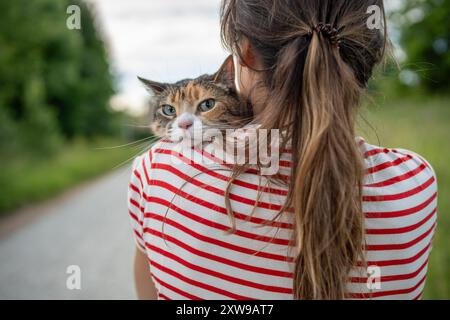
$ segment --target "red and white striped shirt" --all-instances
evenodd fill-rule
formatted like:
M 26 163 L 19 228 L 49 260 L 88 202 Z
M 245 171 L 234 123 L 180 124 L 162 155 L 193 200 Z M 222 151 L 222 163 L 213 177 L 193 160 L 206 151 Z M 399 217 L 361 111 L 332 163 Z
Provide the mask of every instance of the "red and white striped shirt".
M 293 257 L 289 246 L 293 225 L 292 213 L 286 213 L 276 220 L 272 221 L 285 201 L 286 189 L 280 186 L 264 186 L 256 210 L 252 213 L 258 194 L 259 176 L 250 172 L 243 174 L 233 183 L 230 198 L 236 222 L 236 232 L 228 235 L 230 221 L 225 208 L 224 194 L 229 174 L 223 165 L 208 165 L 196 159 L 196 151 L 189 155 L 178 153 L 170 142 L 160 142 L 149 151 L 136 159 L 129 187 L 129 211 L 137 245 L 148 257 L 150 269 L 160 299 L 293 299 Z M 363 207 L 365 216 L 367 264 L 378 268 L 374 282 L 368 287 L 367 271 L 359 266 L 352 272 L 348 286 L 349 298 L 394 299 L 419 299 L 424 289 L 428 261 L 437 218 L 437 182 L 432 168 L 423 158 L 409 151 L 380 148 L 362 142 L 367 172 L 364 183 L 363 196 Z M 280 163 L 282 174 L 289 174 L 289 154 L 283 154 Z

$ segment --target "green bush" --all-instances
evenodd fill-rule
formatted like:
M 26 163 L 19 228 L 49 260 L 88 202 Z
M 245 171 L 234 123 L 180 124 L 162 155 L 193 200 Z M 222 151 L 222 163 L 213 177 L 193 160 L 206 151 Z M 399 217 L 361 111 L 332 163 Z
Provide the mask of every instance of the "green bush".
M 114 92 L 112 76 L 103 40 L 96 28 L 94 18 L 88 5 L 82 0 L 63 0 L 59 1 L 49 0 L 16 0 L 14 1 L 0 1 L 0 93 L 0 138 L 0 159 L 5 158 L 5 154 L 13 150 L 17 153 L 23 152 L 46 156 L 56 152 L 61 145 L 73 137 L 91 137 L 99 135 L 118 135 L 118 130 L 113 113 L 108 106 L 110 98 Z M 67 15 L 66 10 L 69 5 L 78 5 L 81 10 L 81 30 L 69 30 L 66 26 Z

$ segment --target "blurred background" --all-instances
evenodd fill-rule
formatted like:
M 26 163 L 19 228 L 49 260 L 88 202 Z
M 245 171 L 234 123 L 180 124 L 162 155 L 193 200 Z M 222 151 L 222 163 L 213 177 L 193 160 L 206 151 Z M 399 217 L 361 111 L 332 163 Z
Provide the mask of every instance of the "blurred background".
M 0 293 L 0 299 L 83 299 L 135 299 L 131 265 L 134 247 L 129 226 L 126 204 L 126 194 L 130 160 L 149 146 L 151 137 L 147 127 L 146 92 L 136 79 L 137 75 L 159 81 L 173 81 L 216 71 L 227 54 L 221 46 L 219 35 L 219 0 L 151 0 L 33 0 L 5 0 L 0 2 Z M 431 257 L 424 299 L 450 299 L 450 166 L 450 48 L 450 0 L 387 0 L 393 59 L 388 60 L 377 72 L 370 86 L 370 97 L 362 106 L 359 124 L 360 134 L 373 144 L 410 149 L 424 156 L 433 166 L 437 174 L 439 186 L 439 223 Z M 81 289 L 69 290 L 66 283 L 71 265 L 79 266 L 81 273 Z M 81 29 L 71 29 L 67 21 L 74 22 L 76 11 L 68 10 L 71 5 L 79 6 Z

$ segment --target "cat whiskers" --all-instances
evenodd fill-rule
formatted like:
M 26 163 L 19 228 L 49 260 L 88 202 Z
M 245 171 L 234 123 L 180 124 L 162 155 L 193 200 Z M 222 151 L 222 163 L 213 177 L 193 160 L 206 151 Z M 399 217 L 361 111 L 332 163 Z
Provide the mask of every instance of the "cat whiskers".
M 132 156 L 113 167 L 112 169 L 115 170 L 120 168 L 132 161 L 138 156 L 146 152 L 152 148 L 154 144 L 160 140 L 160 137 L 150 136 L 145 138 L 129 143 L 122 145 L 109 147 L 97 148 L 94 149 L 101 150 L 111 150 L 119 148 L 128 148 L 126 147 L 132 148 L 133 154 Z M 137 150 L 137 152 L 134 151 Z
M 154 136 L 151 136 L 141 139 L 128 143 L 121 145 L 109 147 L 103 147 L 93 148 L 96 150 L 109 150 L 121 148 L 127 147 L 143 143 L 154 138 Z

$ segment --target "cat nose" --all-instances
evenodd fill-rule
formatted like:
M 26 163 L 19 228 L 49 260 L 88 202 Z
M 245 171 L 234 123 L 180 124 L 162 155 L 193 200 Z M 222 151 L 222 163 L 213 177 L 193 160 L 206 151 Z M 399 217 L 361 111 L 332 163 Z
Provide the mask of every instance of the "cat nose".
M 178 125 L 181 129 L 185 129 L 185 130 L 190 128 L 192 125 L 193 124 L 191 120 L 187 120 L 185 121 L 180 121 L 178 124 Z
M 180 116 L 179 120 L 178 121 L 178 126 L 179 128 L 187 130 L 188 129 L 193 125 L 193 120 L 192 116 L 184 114 L 185 115 Z

